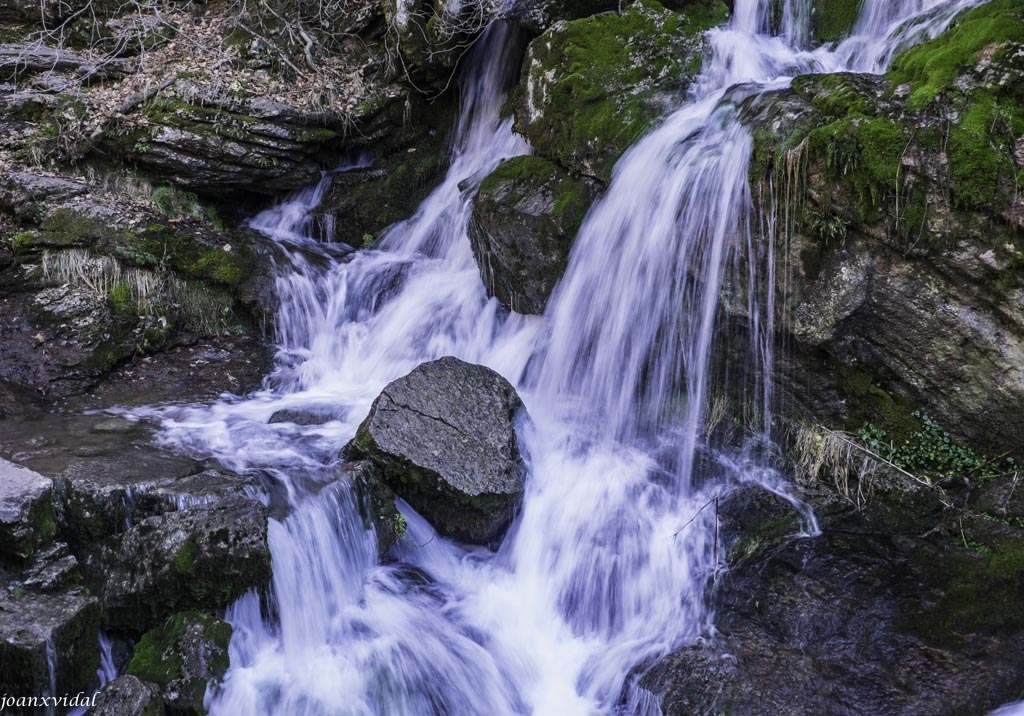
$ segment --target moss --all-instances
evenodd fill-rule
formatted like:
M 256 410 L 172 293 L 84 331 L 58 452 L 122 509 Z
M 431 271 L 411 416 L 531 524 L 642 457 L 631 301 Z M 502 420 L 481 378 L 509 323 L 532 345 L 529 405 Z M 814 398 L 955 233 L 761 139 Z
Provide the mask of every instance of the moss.
M 816 0 L 813 5 L 813 26 L 815 37 L 822 42 L 835 42 L 849 35 L 860 13 L 863 0 Z
M 523 73 L 526 81 L 518 93 L 516 125 L 534 144 L 540 154 L 566 168 L 607 180 L 617 158 L 667 111 L 666 95 L 680 97 L 700 69 L 704 47 L 702 32 L 724 20 L 729 12 L 722 2 L 710 6 L 695 4 L 680 13 L 670 12 L 653 0 L 641 0 L 622 13 L 605 13 L 555 26 L 531 43 Z
M 15 254 L 21 254 L 30 251 L 36 244 L 38 240 L 38 232 L 34 231 L 23 231 L 15 234 L 11 240 L 11 248 Z
M 181 575 L 188 576 L 194 574 L 195 566 L 196 548 L 194 543 L 191 539 L 187 539 L 181 546 L 175 554 L 173 562 L 175 571 Z
M 238 287 L 251 273 L 255 260 L 249 247 L 208 246 L 191 234 L 179 233 L 165 224 L 151 223 L 139 231 L 126 232 L 116 239 L 112 252 L 125 261 L 144 268 L 169 268 L 187 279 L 205 280 L 231 287 Z
M 108 291 L 107 298 L 111 310 L 117 313 L 128 314 L 132 313 L 136 308 L 133 298 L 132 300 L 131 288 L 127 281 L 117 281 Z
M 479 193 L 493 193 L 507 184 L 514 183 L 527 183 L 542 182 L 550 177 L 554 166 L 550 161 L 536 156 L 523 156 L 512 158 L 501 163 L 480 183 Z
M 1016 183 L 1016 168 L 1013 155 L 1015 140 L 1024 125 L 1017 107 L 1001 106 L 994 97 L 982 94 L 976 96 L 964 112 L 961 121 L 950 127 L 948 148 L 955 203 L 961 208 L 982 208 L 995 202 L 1001 195 L 1001 179 Z
M 840 393 L 846 402 L 848 417 L 846 428 L 853 431 L 865 423 L 873 423 L 901 439 L 910 433 L 920 428 L 920 422 L 912 417 L 916 406 L 882 388 L 873 376 L 865 370 L 843 366 L 836 371 L 836 384 Z
M 958 25 L 931 41 L 907 50 L 896 57 L 887 76 L 896 83 L 909 83 L 913 89 L 908 102 L 912 108 L 921 108 L 952 87 L 959 76 L 973 66 L 981 52 L 1008 41 L 1024 43 L 1024 18 L 1019 0 L 993 0 L 964 14 Z M 1019 91 L 1018 87 L 1008 91 Z
M 109 236 L 116 231 L 109 224 L 107 220 L 76 209 L 66 208 L 59 208 L 46 215 L 41 222 L 36 239 L 38 245 L 63 247 L 91 245 Z
M 868 116 L 877 112 L 877 102 L 869 96 L 862 75 L 846 73 L 804 75 L 794 78 L 791 86 L 794 92 L 828 117 L 844 117 L 848 115 L 857 115 Z
M 39 501 L 32 506 L 29 515 L 29 520 L 32 527 L 34 545 L 42 545 L 53 539 L 57 532 L 57 520 L 52 503 L 45 499 Z
M 173 615 L 161 626 L 145 633 L 136 645 L 131 659 L 127 666 L 127 673 L 145 681 L 156 684 L 165 690 L 165 698 L 175 713 L 205 713 L 202 704 L 208 680 L 222 678 L 229 664 L 228 648 L 233 629 L 227 623 L 201 612 L 185 612 Z
M 1019 608 L 1024 595 L 1024 540 L 1005 537 L 993 544 L 975 542 L 968 534 L 965 538 L 969 545 L 976 547 L 975 554 L 945 561 L 944 567 L 949 575 L 942 596 L 934 607 L 923 614 L 925 626 L 955 633 L 980 632 L 997 633 L 1024 627 L 1024 612 Z
M 862 219 L 875 214 L 885 199 L 895 194 L 898 189 L 900 159 L 908 143 L 908 137 L 903 127 L 888 119 L 848 116 L 830 123 L 811 132 L 809 138 L 811 151 L 825 158 L 826 170 L 830 176 L 840 180 L 852 188 L 859 202 Z
M 729 548 L 727 558 L 728 564 L 733 565 L 761 551 L 778 545 L 802 529 L 797 515 L 790 514 L 765 521 L 757 525 L 752 529 L 743 533 Z

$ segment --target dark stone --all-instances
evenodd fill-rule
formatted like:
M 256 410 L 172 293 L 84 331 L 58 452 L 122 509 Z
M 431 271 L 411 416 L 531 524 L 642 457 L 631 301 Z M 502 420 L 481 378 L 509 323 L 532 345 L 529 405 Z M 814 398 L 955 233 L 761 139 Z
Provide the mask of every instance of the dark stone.
M 22 560 L 29 558 L 43 545 L 52 540 L 56 532 L 56 523 L 51 502 L 52 481 L 36 472 L 0 458 L 0 558 Z
M 102 590 L 105 608 L 105 623 L 109 628 L 140 632 L 174 612 L 192 609 L 211 611 L 224 608 L 248 590 L 264 588 L 270 579 L 270 555 L 267 543 L 267 510 L 260 502 L 238 496 L 143 520 L 108 547 L 97 557 L 93 566 L 100 566 L 105 574 Z
M 4 590 L 0 595 L 0 692 L 9 695 L 41 695 L 50 691 L 50 663 L 55 667 L 56 695 L 74 694 L 85 688 L 98 667 L 99 655 L 97 646 L 101 611 L 99 601 L 82 591 L 42 594 L 17 589 L 9 594 Z
M 170 712 L 200 716 L 207 714 L 203 702 L 209 682 L 217 683 L 222 679 L 229 665 L 228 647 L 233 629 L 228 623 L 198 611 L 174 614 L 161 626 L 144 634 L 136 646 L 133 656 L 127 667 L 127 673 L 159 687 L 164 704 Z
M 163 716 L 164 710 L 158 687 L 153 684 L 142 681 L 131 675 L 123 675 L 108 683 L 97 696 L 95 706 L 87 712 L 92 716 Z
M 525 469 L 516 434 L 516 422 L 523 406 L 512 385 L 491 369 L 447 357 L 423 365 L 386 386 L 345 451 L 351 456 L 366 457 L 382 467 L 388 485 L 430 521 L 442 533 L 467 542 L 488 543 L 498 540 L 513 517 L 523 490 Z
M 394 494 L 385 482 L 383 472 L 377 464 L 367 459 L 344 464 L 342 468 L 343 479 L 351 481 L 360 499 L 363 513 L 367 521 L 373 527 L 378 543 L 378 552 L 382 557 L 404 536 L 407 525 L 395 506 Z
M 975 633 L 967 622 L 949 629 L 936 630 L 934 620 L 945 606 L 943 570 L 950 568 L 949 556 L 920 540 L 835 532 L 815 539 L 800 539 L 741 565 L 726 576 L 716 606 L 721 637 L 708 646 L 682 649 L 655 665 L 644 678 L 644 687 L 661 695 L 665 716 L 700 713 L 791 714 L 825 714 L 896 713 L 912 715 L 981 713 L 1018 697 L 1024 655 L 1019 648 L 1021 631 L 1019 622 L 1002 633 Z M 987 610 L 997 606 L 992 603 L 974 607 Z
M 542 314 L 552 290 L 564 272 L 572 244 L 592 199 L 592 189 L 586 182 L 573 178 L 546 159 L 528 156 L 513 158 L 502 163 L 482 183 L 473 201 L 473 214 L 469 229 L 469 236 L 485 287 L 506 306 L 521 313 Z

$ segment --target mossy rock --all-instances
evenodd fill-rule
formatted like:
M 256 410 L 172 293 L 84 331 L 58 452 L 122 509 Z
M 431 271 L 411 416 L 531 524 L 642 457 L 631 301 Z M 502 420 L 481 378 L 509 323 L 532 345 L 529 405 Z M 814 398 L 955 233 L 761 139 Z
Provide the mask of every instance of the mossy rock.
M 176 713 L 201 715 L 206 713 L 203 703 L 208 684 L 222 679 L 229 665 L 228 646 L 233 632 L 230 624 L 202 612 L 185 612 L 172 615 L 163 625 L 144 634 L 136 646 L 132 658 L 127 667 L 127 673 L 145 682 L 150 682 L 160 687 L 166 706 Z
M 484 179 L 473 202 L 473 215 L 469 229 L 472 246 L 487 292 L 515 311 L 541 315 L 554 287 L 565 271 L 571 246 L 593 198 L 593 192 L 586 182 L 573 177 L 553 163 L 540 157 L 524 156 L 506 160 Z
M 434 187 L 441 181 L 448 166 L 449 156 L 446 128 L 452 119 L 450 106 L 439 102 L 437 106 L 420 112 L 423 132 L 410 143 L 376 160 L 372 166 L 340 173 L 334 177 L 331 187 L 315 212 L 324 226 L 334 226 L 334 234 L 322 236 L 327 241 L 341 241 L 360 249 L 371 243 L 390 225 L 409 218 Z M 330 216 L 334 221 L 323 221 Z
M 558 23 L 529 44 L 515 101 L 515 129 L 530 140 L 538 154 L 573 172 L 609 182 L 613 165 L 626 150 L 668 112 L 681 103 L 691 82 L 698 75 L 706 47 L 702 32 L 726 20 L 728 11 L 723 2 L 710 7 L 695 4 L 682 12 L 671 12 L 653 0 L 641 0 L 622 13 L 606 13 L 578 20 Z
M 965 13 L 955 26 L 934 39 L 905 51 L 895 58 L 888 76 L 894 83 L 911 85 L 910 107 L 920 109 L 954 87 L 959 77 L 982 66 L 989 67 L 994 63 L 998 66 L 1000 59 L 1005 63 L 1008 58 L 999 52 L 1002 47 L 1024 43 L 1024 16 L 1019 0 L 993 0 Z M 997 86 L 1000 93 L 1021 95 L 1020 83 L 1007 83 Z

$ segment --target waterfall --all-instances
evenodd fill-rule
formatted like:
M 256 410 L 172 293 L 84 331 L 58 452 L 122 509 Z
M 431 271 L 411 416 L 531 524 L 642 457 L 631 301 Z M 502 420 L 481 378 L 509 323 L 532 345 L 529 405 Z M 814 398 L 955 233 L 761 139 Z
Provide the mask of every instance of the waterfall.
M 462 106 L 447 176 L 411 218 L 388 229 L 375 250 L 352 251 L 315 241 L 308 217 L 330 179 L 293 197 L 252 222 L 282 248 L 278 269 L 277 363 L 266 390 L 242 399 L 150 411 L 162 421 L 161 439 L 243 471 L 261 471 L 283 508 L 273 513 L 269 535 L 275 570 L 269 600 L 247 594 L 227 612 L 234 629 L 229 675 L 208 698 L 211 714 L 377 714 L 428 715 L 658 713 L 657 699 L 630 684 L 630 673 L 714 628 L 705 595 L 719 565 L 713 503 L 745 481 L 785 493 L 783 478 L 756 457 L 770 443 L 774 273 L 771 247 L 754 232 L 747 175 L 752 139 L 738 118 L 738 102 L 808 71 L 880 71 L 900 46 L 940 32 L 969 1 L 867 1 L 852 38 L 838 45 L 808 50 L 808 2 L 789 0 L 779 20 L 772 0 L 737 0 L 732 22 L 708 34 L 711 51 L 689 101 L 625 154 L 616 167 L 611 184 L 582 225 L 566 271 L 543 318 L 509 314 L 484 293 L 465 232 L 474 188 L 502 159 L 531 151 L 500 116 L 505 79 L 516 60 L 507 28 L 494 24 L 475 49 L 463 85 Z M 364 528 L 352 490 L 338 478 L 337 451 L 353 434 L 384 384 L 443 354 L 490 366 L 516 384 L 534 421 L 522 437 L 530 455 L 530 472 L 521 512 L 497 553 L 441 540 L 407 504 L 399 505 L 410 526 L 391 563 L 377 564 L 373 536 Z M 750 347 L 746 366 L 755 433 L 746 447 L 713 449 L 705 435 L 721 288 L 736 273 L 747 287 Z M 331 418 L 322 425 L 267 424 L 280 409 L 314 410 Z M 817 529 L 805 511 L 808 533 Z

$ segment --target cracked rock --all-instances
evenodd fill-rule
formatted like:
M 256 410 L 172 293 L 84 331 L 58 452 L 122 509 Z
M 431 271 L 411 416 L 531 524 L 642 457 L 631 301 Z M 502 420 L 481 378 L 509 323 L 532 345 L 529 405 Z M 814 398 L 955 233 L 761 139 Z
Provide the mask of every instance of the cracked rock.
M 434 525 L 440 533 L 467 542 L 487 544 L 499 540 L 510 522 L 521 498 L 526 470 L 516 434 L 516 420 L 526 412 L 513 386 L 493 370 L 447 357 L 418 366 L 411 373 L 387 385 L 345 452 L 351 457 L 367 457 L 381 467 L 388 485 Z

